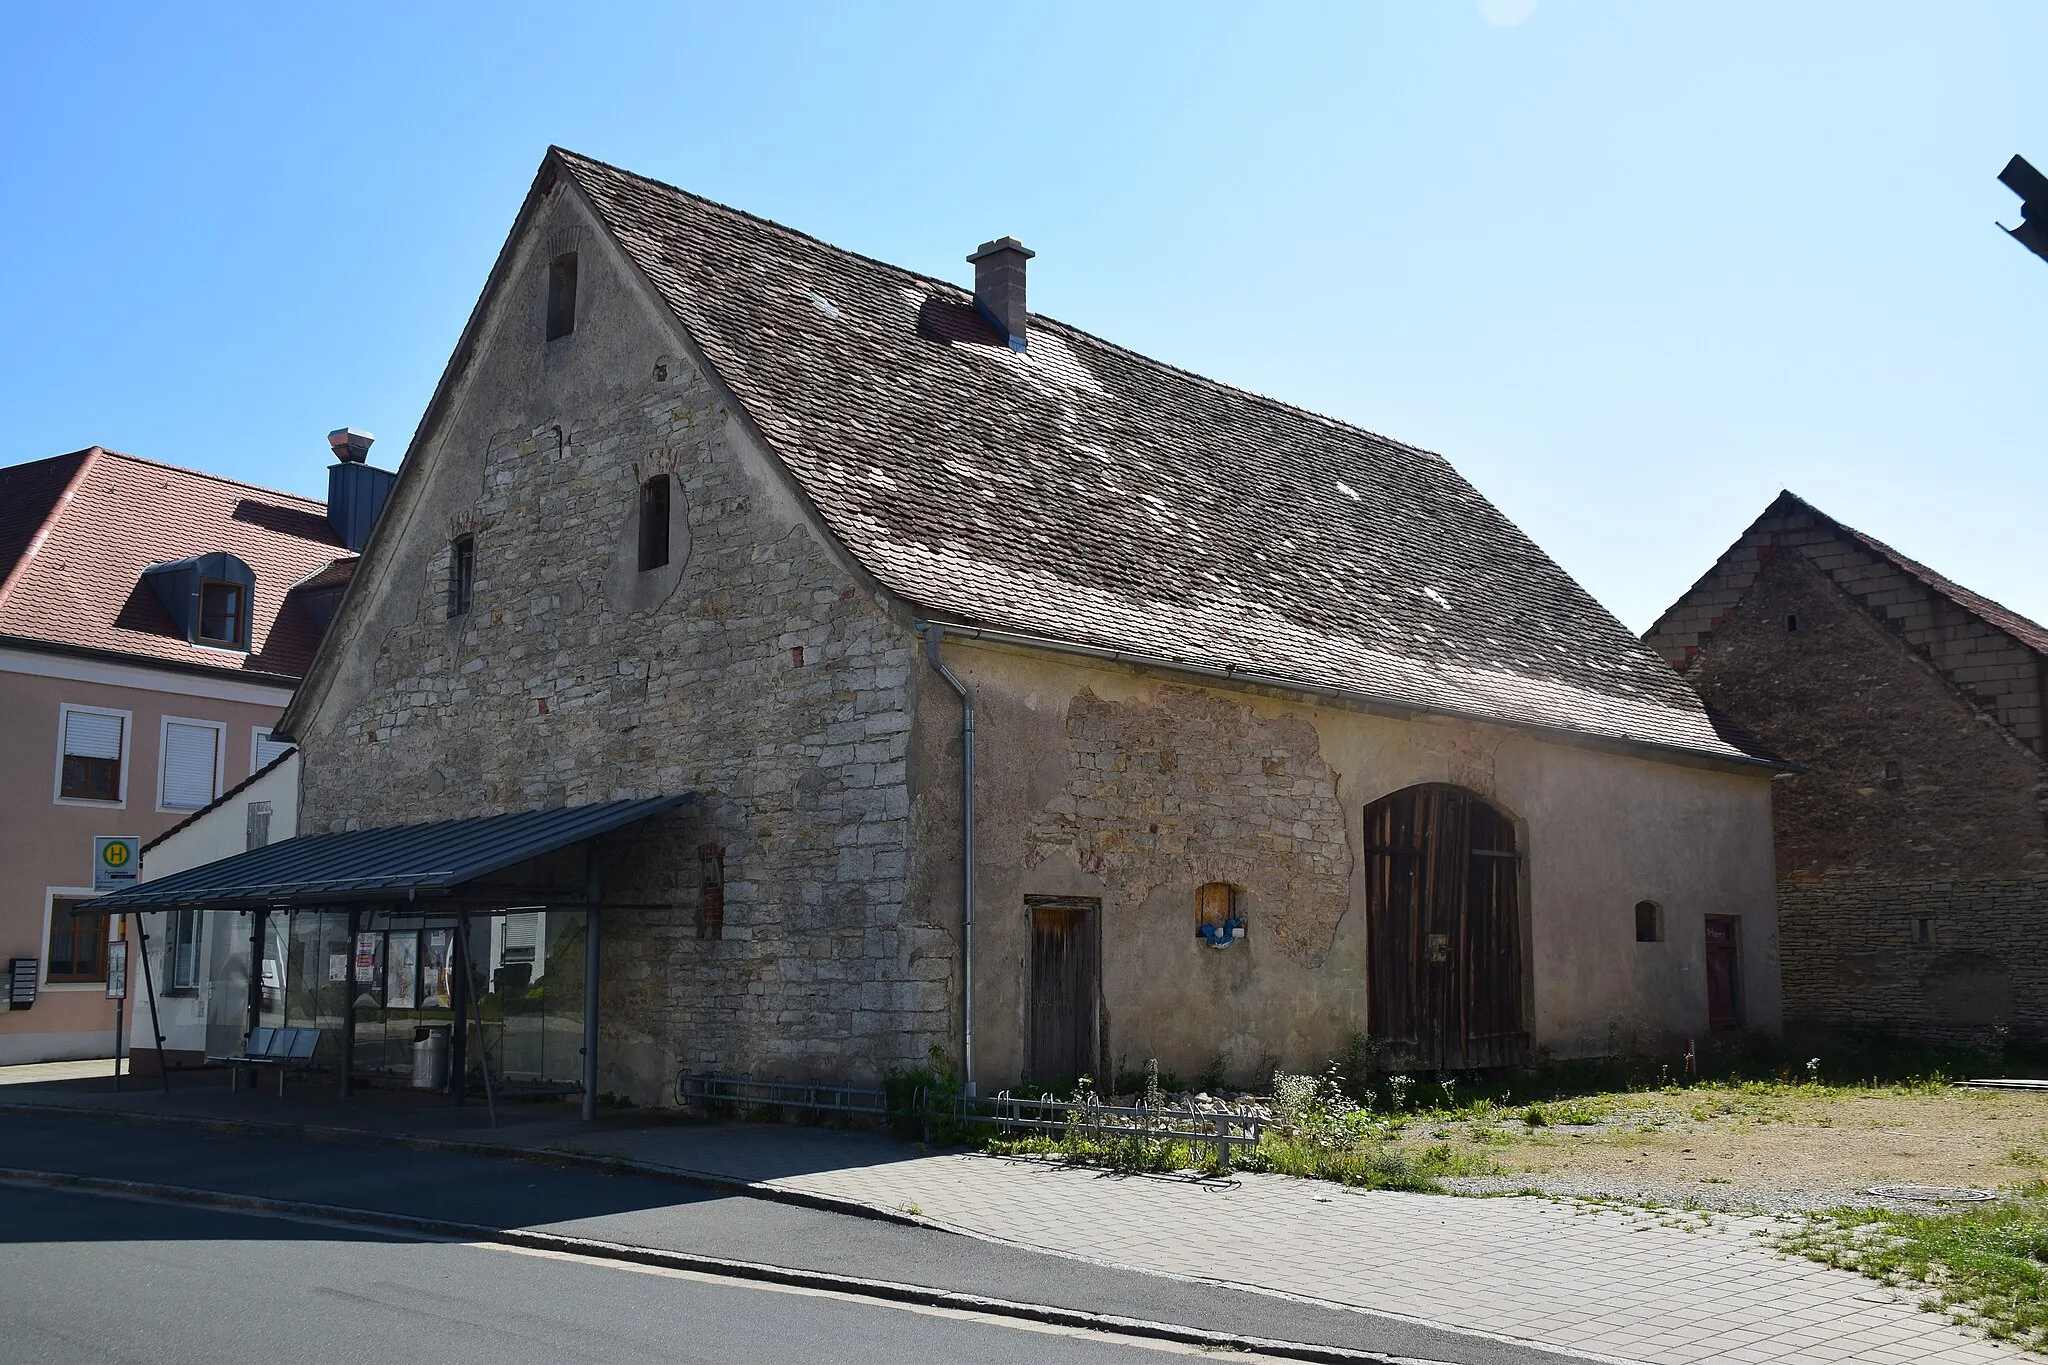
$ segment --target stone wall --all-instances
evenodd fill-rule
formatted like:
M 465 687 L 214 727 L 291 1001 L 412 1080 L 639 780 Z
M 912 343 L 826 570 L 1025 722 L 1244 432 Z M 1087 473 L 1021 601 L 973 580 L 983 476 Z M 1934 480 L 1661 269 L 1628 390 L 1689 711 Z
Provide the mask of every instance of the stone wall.
M 1224 881 L 1245 889 L 1261 934 L 1270 934 L 1283 952 L 1307 968 L 1319 965 L 1347 907 L 1352 858 L 1333 773 L 1323 759 L 1315 728 L 1297 717 L 1264 718 L 1240 702 L 1192 687 L 1161 686 L 1149 702 L 1106 701 L 1084 686 L 1067 708 L 1064 756 L 1069 776 L 1027 835 L 1026 869 L 1049 857 L 1068 852 L 1082 870 L 1102 877 L 1118 899 L 1135 908 L 1162 885 Z
M 2048 766 L 1927 658 L 1840 585 L 1827 564 L 1784 550 L 1762 557 L 1740 602 L 1728 608 L 1686 674 L 1707 700 L 1803 770 L 1774 784 L 1786 1018 L 1883 1026 L 1948 1038 L 1998 1025 L 2029 1031 L 2048 1025 L 2048 996 L 2032 967 L 2048 917 Z M 1934 916 L 1934 942 L 1916 945 L 1909 937 L 1915 917 Z
M 543 344 L 538 277 L 573 223 L 536 233 L 547 249 L 515 269 L 454 413 L 415 455 L 392 505 L 399 538 L 377 548 L 347 620 L 351 665 L 319 701 L 303 743 L 305 830 L 339 829 L 696 791 L 698 816 L 660 821 L 607 841 L 608 899 L 672 904 L 673 910 L 608 913 L 603 928 L 603 1086 L 660 1103 L 678 1066 L 769 1075 L 874 1077 L 948 1037 L 952 936 L 905 920 L 907 772 L 915 635 L 843 567 L 625 270 L 584 233 L 577 332 Z M 672 549 L 667 569 L 637 570 L 637 497 L 643 479 L 672 478 Z M 465 617 L 449 612 L 449 541 L 475 537 L 474 603 Z M 700 939 L 697 913 L 708 859 L 723 859 L 723 937 Z
M 2048 1032 L 2048 962 L 2038 949 L 2048 938 L 2048 873 L 1960 879 L 1871 877 L 1844 873 L 1780 886 L 1786 996 L 1810 1019 L 1882 1029 L 1945 1041 L 1984 1044 L 2000 1037 L 2037 1038 Z
M 1780 498 L 1684 597 L 1661 618 L 1644 639 L 1668 661 L 1681 669 L 1710 645 L 1767 565 L 1780 553 L 1797 552 L 1942 673 L 1950 683 L 2037 752 L 2048 754 L 2048 735 L 2043 726 L 2043 688 L 2048 662 L 1998 625 L 1962 609 L 1922 580 L 1855 540 L 1789 496 Z

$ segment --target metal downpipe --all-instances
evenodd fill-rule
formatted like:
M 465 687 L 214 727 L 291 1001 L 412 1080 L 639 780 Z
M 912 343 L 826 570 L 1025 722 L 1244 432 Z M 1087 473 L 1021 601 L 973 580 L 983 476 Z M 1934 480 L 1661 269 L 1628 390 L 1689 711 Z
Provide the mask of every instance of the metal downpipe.
M 963 772 L 962 781 L 962 908 L 963 1023 L 962 1082 L 965 1094 L 970 1097 L 977 1095 L 974 1054 L 974 983 L 973 960 L 975 912 L 975 711 L 972 693 L 943 662 L 939 654 L 945 628 L 934 622 L 917 622 L 914 626 L 924 637 L 928 662 L 959 696 L 962 704 Z

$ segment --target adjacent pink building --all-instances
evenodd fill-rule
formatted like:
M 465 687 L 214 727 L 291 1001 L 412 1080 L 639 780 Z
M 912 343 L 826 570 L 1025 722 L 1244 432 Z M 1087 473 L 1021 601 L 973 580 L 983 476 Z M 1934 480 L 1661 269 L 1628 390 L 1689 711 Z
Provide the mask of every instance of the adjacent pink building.
M 0 469 L 0 956 L 8 967 L 9 999 L 0 1009 L 0 1064 L 112 1055 L 115 1007 L 106 997 L 108 924 L 68 913 L 92 893 L 93 839 L 104 834 L 156 837 L 284 751 L 269 732 L 308 664 L 391 479 L 363 462 L 370 438 L 337 431 L 328 503 L 96 448 Z M 202 953 L 199 917 L 159 916 L 148 931 L 165 936 L 163 993 L 195 990 Z M 139 971 L 129 999 L 142 1006 Z M 268 837 L 251 819 L 250 840 Z

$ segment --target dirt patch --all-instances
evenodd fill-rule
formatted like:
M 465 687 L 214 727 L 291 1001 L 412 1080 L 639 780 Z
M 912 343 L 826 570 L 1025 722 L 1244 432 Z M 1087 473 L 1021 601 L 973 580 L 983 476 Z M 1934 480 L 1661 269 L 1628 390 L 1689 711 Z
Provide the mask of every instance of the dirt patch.
M 1991 1189 L 2025 1184 L 2048 1170 L 2048 1095 L 1944 1088 L 1847 1088 L 1787 1085 L 1753 1085 L 1597 1095 L 1554 1106 L 1518 1110 L 1477 1108 L 1454 1115 L 1416 1115 L 1402 1128 L 1401 1144 L 1445 1143 L 1492 1161 L 1502 1173 L 1495 1178 L 1449 1182 L 1468 1193 L 1535 1188 L 1552 1193 L 1785 1210 L 1882 1203 L 1864 1193 L 1870 1186 L 1909 1184 Z

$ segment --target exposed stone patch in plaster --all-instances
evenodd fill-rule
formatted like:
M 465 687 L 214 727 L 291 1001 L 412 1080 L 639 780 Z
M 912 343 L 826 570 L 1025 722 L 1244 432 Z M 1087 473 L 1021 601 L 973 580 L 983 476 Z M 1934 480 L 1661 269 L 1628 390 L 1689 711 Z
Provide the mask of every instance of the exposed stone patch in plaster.
M 1337 775 L 1323 759 L 1316 729 L 1300 717 L 1263 718 L 1247 705 L 1195 688 L 1163 684 L 1148 701 L 1109 702 L 1085 687 L 1068 705 L 1065 783 L 1026 833 L 1025 866 L 1069 853 L 1083 871 L 1104 879 L 1110 896 L 1135 907 L 1159 888 L 1227 881 L 1245 888 L 1252 932 L 1270 936 L 1284 953 L 1307 967 L 1319 965 L 1347 908 L 1352 856 L 1337 795 Z

